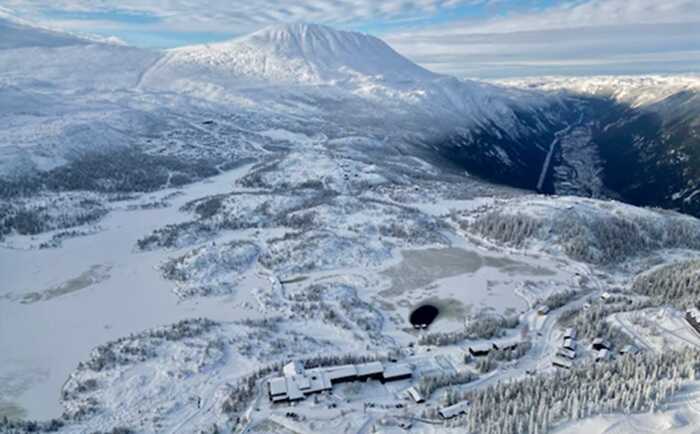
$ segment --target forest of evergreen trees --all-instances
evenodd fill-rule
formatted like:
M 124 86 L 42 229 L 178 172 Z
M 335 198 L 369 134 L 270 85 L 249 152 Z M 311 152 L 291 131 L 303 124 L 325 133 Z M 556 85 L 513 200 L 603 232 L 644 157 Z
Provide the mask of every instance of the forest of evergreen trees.
M 544 434 L 559 423 L 605 413 L 621 412 L 626 414 L 653 411 L 661 408 L 663 402 L 681 389 L 684 382 L 695 380 L 700 373 L 700 351 L 686 349 L 679 352 L 667 352 L 659 355 L 648 353 L 622 357 L 613 362 L 583 367 L 568 371 L 559 371 L 549 376 L 537 376 L 510 382 L 505 382 L 483 389 L 466 393 L 454 393 L 447 395 L 447 404 L 468 400 L 472 406 L 466 415 L 448 423 L 452 426 L 464 427 L 467 432 L 485 434 Z
M 530 241 L 554 242 L 572 259 L 599 265 L 617 264 L 642 253 L 656 249 L 677 248 L 700 249 L 700 224 L 696 221 L 682 216 L 664 215 L 664 219 L 651 213 L 647 216 L 632 215 L 623 217 L 612 213 L 587 215 L 581 213 L 560 211 L 551 216 L 537 217 L 523 213 L 513 213 L 496 210 L 479 217 L 472 224 L 462 225 L 465 230 L 477 233 L 494 241 L 518 248 L 525 248 Z
M 680 309 L 685 309 L 696 306 L 700 301 L 700 260 L 691 260 L 662 266 L 650 272 L 639 275 L 634 281 L 632 287 L 633 291 L 651 297 L 656 305 L 670 304 Z

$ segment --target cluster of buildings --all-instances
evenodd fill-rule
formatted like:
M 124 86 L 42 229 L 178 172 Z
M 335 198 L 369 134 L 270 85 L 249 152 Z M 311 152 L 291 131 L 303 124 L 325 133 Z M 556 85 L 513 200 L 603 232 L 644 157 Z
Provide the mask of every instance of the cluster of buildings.
M 554 366 L 566 369 L 571 369 L 573 366 L 573 361 L 576 357 L 577 343 L 576 339 L 577 335 L 576 330 L 572 328 L 568 328 L 564 331 L 562 346 L 557 351 L 556 355 L 552 362 Z
M 302 362 L 296 361 L 284 365 L 282 375 L 268 380 L 268 389 L 269 397 L 272 402 L 288 402 L 302 400 L 309 395 L 332 390 L 333 385 L 338 383 L 373 379 L 383 382 L 395 381 L 410 378 L 413 373 L 412 369 L 408 364 L 372 362 L 317 368 L 306 370 Z

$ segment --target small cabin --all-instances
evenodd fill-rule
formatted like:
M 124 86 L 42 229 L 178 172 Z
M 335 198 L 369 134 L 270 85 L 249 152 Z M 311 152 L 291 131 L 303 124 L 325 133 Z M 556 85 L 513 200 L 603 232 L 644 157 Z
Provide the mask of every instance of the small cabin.
M 474 357 L 484 357 L 488 355 L 493 348 L 493 344 L 488 344 L 476 344 L 469 346 L 469 354 Z
M 603 349 L 609 350 L 612 348 L 611 347 L 610 343 L 606 341 L 601 338 L 595 338 L 593 341 L 592 346 L 593 350 L 599 351 Z
M 620 349 L 619 353 L 622 355 L 629 354 L 633 355 L 639 353 L 639 349 L 633 345 L 627 345 Z
M 606 361 L 610 359 L 610 353 L 608 349 L 602 348 L 604 349 L 599 350 L 595 357 L 595 361 L 597 362 Z
M 414 387 L 410 387 L 407 391 L 408 394 L 411 399 L 416 403 L 424 403 L 425 399 L 421 393 Z
M 555 357 L 552 361 L 553 366 L 565 369 L 572 369 L 573 365 L 573 363 L 569 360 L 559 357 Z
M 573 328 L 567 328 L 564 332 L 564 339 L 571 339 L 575 340 L 577 337 L 577 333 L 575 329 Z
M 573 350 L 568 349 L 564 348 L 562 348 L 557 351 L 557 356 L 563 357 L 567 359 L 572 360 L 576 358 L 576 352 Z
M 462 414 L 466 413 L 470 405 L 470 401 L 463 401 L 447 407 L 440 408 L 439 412 L 440 416 L 445 419 L 450 419 Z

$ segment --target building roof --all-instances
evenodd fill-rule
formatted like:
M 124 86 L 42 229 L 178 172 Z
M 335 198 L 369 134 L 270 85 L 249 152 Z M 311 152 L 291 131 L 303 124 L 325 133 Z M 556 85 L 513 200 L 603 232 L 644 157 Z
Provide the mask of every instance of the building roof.
M 300 389 L 297 384 L 294 377 L 285 377 L 287 389 L 287 396 L 290 401 L 299 400 L 304 398 L 304 393 Z
M 601 346 L 606 348 L 610 348 L 610 343 L 601 338 L 595 338 L 592 343 L 593 348 L 594 347 L 597 346 Z
M 286 395 L 287 391 L 286 383 L 285 378 L 281 377 L 277 377 L 272 379 L 268 382 L 270 390 L 270 394 L 273 396 L 280 395 Z
M 407 392 L 412 399 L 416 402 L 419 403 L 424 401 L 425 399 L 424 398 L 416 388 L 412 386 L 408 390 L 407 388 Z
M 412 368 L 407 364 L 390 364 L 385 366 L 383 376 L 384 379 L 389 379 L 399 377 L 407 376 L 411 376 L 413 372 Z
M 522 341 L 522 338 L 519 336 L 514 336 L 514 337 L 499 339 L 494 341 L 492 345 L 494 349 L 509 349 L 517 347 Z
M 566 338 L 564 341 L 563 347 L 566 348 L 573 350 L 577 349 L 576 348 L 576 341 L 570 338 Z
M 440 415 L 444 418 L 451 418 L 463 413 L 467 411 L 470 405 L 470 401 L 463 401 L 447 407 L 442 407 L 439 411 Z
M 351 378 L 357 376 L 357 369 L 354 365 L 348 364 L 350 365 L 343 365 L 331 367 L 327 368 L 325 371 L 329 378 L 330 378 L 331 382 L 344 379 Z
M 493 350 L 493 344 L 491 343 L 477 343 L 469 346 L 469 350 L 472 352 L 482 352 L 487 353 L 492 350 Z
M 332 384 L 326 373 L 319 369 L 315 369 L 313 370 L 307 371 L 306 375 L 310 383 L 310 387 L 306 390 L 304 392 L 308 394 L 315 393 L 332 389 Z
M 286 364 L 283 368 L 283 372 L 285 376 L 290 377 L 297 375 L 304 375 L 304 365 L 300 360 L 296 360 Z
M 378 375 L 383 373 L 384 369 L 383 365 L 379 362 L 371 362 L 367 363 L 356 365 L 357 375 L 360 376 L 365 376 Z
M 553 365 L 570 369 L 573 367 L 573 363 L 569 360 L 561 357 L 555 357 L 552 362 Z
M 296 375 L 298 376 L 290 377 L 295 383 L 301 391 L 302 390 L 309 389 L 310 387 L 310 380 L 307 376 L 303 375 Z
M 573 328 L 567 328 L 564 333 L 564 337 L 567 338 L 576 339 L 577 335 L 577 333 L 575 329 Z
M 625 345 L 620 351 L 621 354 L 635 354 L 639 352 L 638 348 L 633 345 Z
M 557 355 L 565 357 L 569 359 L 575 359 L 576 355 L 576 352 L 572 350 L 566 348 L 562 348 L 557 351 Z

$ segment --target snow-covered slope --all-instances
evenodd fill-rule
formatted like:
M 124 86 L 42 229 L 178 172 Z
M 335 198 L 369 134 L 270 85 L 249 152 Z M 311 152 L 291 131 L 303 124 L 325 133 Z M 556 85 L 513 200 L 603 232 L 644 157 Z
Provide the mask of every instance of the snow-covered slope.
M 52 47 L 87 44 L 90 41 L 65 33 L 39 28 L 16 18 L 4 12 L 0 9 L 0 44 L 0 49 L 28 47 Z
M 144 133 L 155 124 L 162 122 L 151 118 L 144 109 L 135 103 L 135 95 L 132 91 L 145 68 L 160 57 L 160 53 L 98 41 L 42 28 L 12 17 L 0 10 L 0 177 L 27 175 L 36 170 L 50 170 L 86 152 L 102 151 L 132 144 L 136 135 Z
M 227 42 L 180 48 L 170 51 L 161 65 L 162 69 L 187 71 L 193 69 L 209 75 L 222 76 L 229 80 L 242 79 L 262 79 L 314 84 L 343 81 L 368 76 L 395 81 L 413 81 L 436 77 L 435 75 L 402 57 L 381 40 L 361 33 L 338 31 L 324 26 L 312 24 L 292 24 L 269 27 L 250 35 Z

